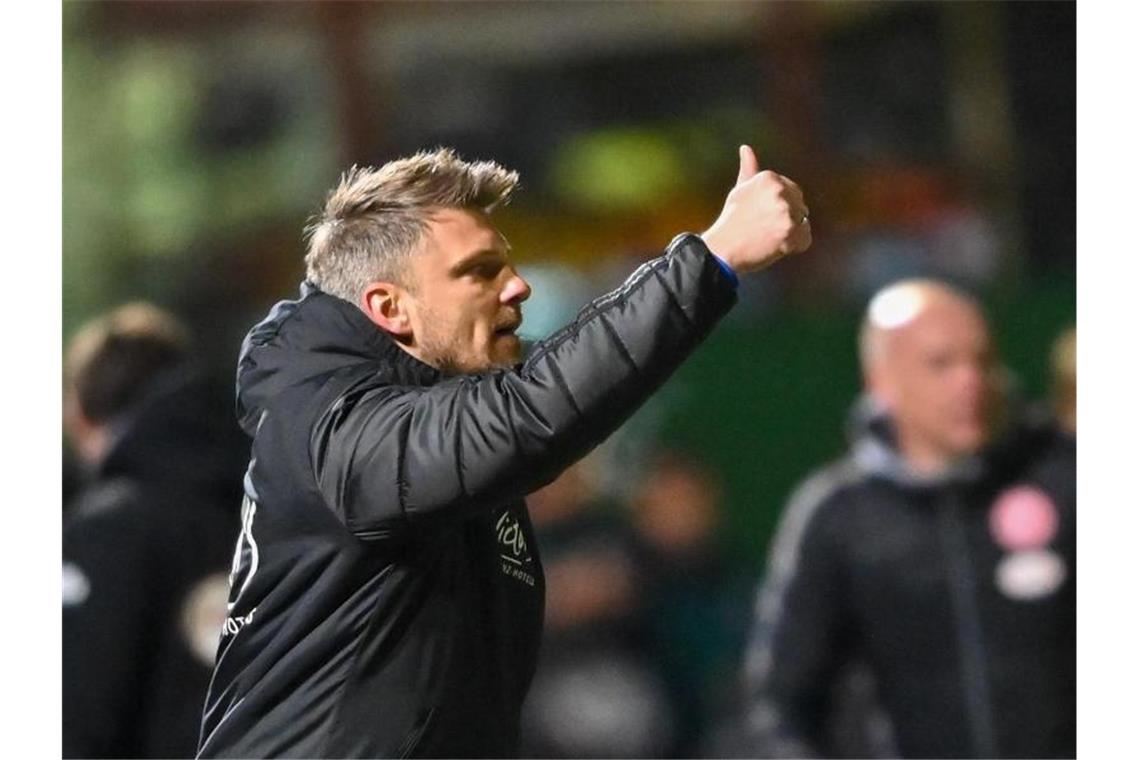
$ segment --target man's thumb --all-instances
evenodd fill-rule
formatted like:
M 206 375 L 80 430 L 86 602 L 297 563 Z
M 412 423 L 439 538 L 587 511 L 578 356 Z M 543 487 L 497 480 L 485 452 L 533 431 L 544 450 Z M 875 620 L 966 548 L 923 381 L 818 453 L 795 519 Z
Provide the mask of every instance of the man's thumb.
M 757 157 L 751 147 L 747 145 L 741 145 L 739 149 L 740 161 L 740 165 L 736 184 L 740 185 L 759 173 L 759 166 Z

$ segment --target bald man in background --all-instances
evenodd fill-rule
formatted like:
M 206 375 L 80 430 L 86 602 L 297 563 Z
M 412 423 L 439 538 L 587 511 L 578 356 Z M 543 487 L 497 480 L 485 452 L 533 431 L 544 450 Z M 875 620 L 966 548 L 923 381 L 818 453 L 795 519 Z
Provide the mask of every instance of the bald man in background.
M 1003 396 L 1001 375 L 985 319 L 972 298 L 936 281 L 910 280 L 885 288 L 870 302 L 859 339 L 865 392 L 853 418 L 851 449 L 844 458 L 809 477 L 791 498 L 772 548 L 768 573 L 758 596 L 754 629 L 745 665 L 749 699 L 746 722 L 752 756 L 781 757 L 875 755 L 914 757 L 1071 757 L 1075 755 L 1075 447 L 1042 416 L 1016 410 Z M 860 730 L 840 735 L 830 731 L 841 698 Z

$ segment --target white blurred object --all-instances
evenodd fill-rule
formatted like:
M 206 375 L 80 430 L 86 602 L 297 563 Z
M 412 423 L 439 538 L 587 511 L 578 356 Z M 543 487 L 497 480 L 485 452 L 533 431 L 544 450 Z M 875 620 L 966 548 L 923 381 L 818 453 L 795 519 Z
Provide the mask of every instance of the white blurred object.
M 651 670 L 624 654 L 597 652 L 544 670 L 545 675 L 535 681 L 524 709 L 524 731 L 553 756 L 570 757 L 662 757 L 673 741 L 672 718 L 663 683 Z

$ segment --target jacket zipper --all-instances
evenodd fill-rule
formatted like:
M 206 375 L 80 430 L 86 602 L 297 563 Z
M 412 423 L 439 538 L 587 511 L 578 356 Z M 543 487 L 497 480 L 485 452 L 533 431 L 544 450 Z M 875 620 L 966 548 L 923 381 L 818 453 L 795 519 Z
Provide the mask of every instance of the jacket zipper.
M 961 666 L 961 676 L 966 710 L 976 757 L 996 757 L 997 753 L 994 741 L 988 676 L 986 670 L 985 645 L 976 596 L 976 581 L 969 547 L 957 503 L 952 496 L 940 503 L 939 516 L 940 535 L 949 572 L 949 580 Z

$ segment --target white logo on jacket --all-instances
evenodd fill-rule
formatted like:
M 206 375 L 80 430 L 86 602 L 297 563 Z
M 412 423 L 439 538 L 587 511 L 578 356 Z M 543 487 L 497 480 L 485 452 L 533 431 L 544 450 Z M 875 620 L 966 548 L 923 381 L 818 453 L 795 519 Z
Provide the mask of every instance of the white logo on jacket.
M 496 521 L 495 528 L 500 551 L 500 566 L 504 574 L 523 582 L 530 586 L 535 586 L 534 575 L 522 569 L 533 562 L 522 525 L 508 507 Z
M 1052 498 L 1041 488 L 1027 484 L 1020 484 L 1007 489 L 996 498 L 989 512 L 989 524 L 991 536 L 997 545 L 1006 552 L 995 569 L 994 580 L 996 586 L 1006 597 L 1018 601 L 1033 601 L 1053 594 L 1060 588 L 1068 576 L 1068 567 L 1063 557 L 1049 548 L 1058 534 L 1060 523 L 1059 511 Z
M 253 524 L 258 506 L 256 502 L 247 496 L 243 499 L 242 514 L 242 529 L 236 545 L 229 577 L 230 597 L 226 609 L 228 616 L 223 620 L 221 636 L 234 635 L 247 625 L 252 624 L 256 606 L 244 615 L 233 615 L 234 609 L 238 601 L 253 579 L 259 565 L 259 548 L 253 534 Z

